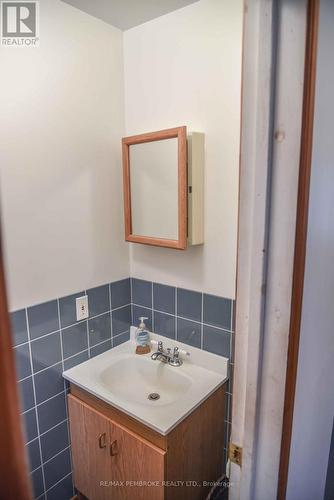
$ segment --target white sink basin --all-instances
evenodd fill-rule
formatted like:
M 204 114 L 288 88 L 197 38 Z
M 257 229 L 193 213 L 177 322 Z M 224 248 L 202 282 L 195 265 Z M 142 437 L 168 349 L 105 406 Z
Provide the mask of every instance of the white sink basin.
M 118 398 L 130 402 L 135 402 L 142 405 L 158 406 L 167 405 L 177 401 L 184 396 L 192 385 L 192 379 L 188 376 L 184 375 L 180 370 L 158 361 L 152 362 L 151 358 L 139 356 L 128 355 L 121 360 L 116 361 L 100 373 L 100 379 L 103 386 Z M 160 396 L 158 400 L 150 400 L 148 395 L 155 393 Z
M 131 340 L 64 372 L 63 375 L 67 380 L 140 421 L 163 435 L 167 434 L 213 392 L 227 380 L 228 359 L 183 344 L 151 333 L 151 340 L 163 340 L 164 346 L 171 347 L 177 346 L 190 352 L 180 367 L 173 367 L 158 360 L 153 362 L 151 354 L 143 355 L 136 355 L 134 337 L 135 328 L 131 328 Z M 158 399 L 148 399 L 151 394 L 158 394 Z

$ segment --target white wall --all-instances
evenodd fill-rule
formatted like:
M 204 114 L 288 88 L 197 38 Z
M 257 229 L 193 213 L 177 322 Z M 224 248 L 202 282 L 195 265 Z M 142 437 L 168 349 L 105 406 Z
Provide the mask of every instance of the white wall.
M 131 244 L 131 274 L 136 277 L 208 292 L 233 298 L 235 294 L 239 151 L 240 119 L 242 17 L 242 0 L 200 0 L 199 2 L 124 32 L 125 108 L 126 134 L 134 134 L 187 124 L 189 131 L 201 131 L 206 133 L 205 217 L 205 242 L 203 246 L 191 248 L 184 252 L 135 244 Z
M 43 0 L 40 4 L 40 48 L 1 48 L 0 110 L 1 192 L 2 221 L 6 255 L 10 309 L 14 309 L 40 302 L 85 288 L 128 276 L 128 245 L 124 242 L 120 147 L 120 138 L 124 134 L 122 32 L 58 0 Z
M 334 370 L 334 337 L 333 333 L 334 317 L 333 299 L 334 295 L 334 176 L 333 116 L 334 112 L 333 90 L 334 82 L 334 67 L 332 63 L 332 49 L 334 45 L 334 4 L 332 0 L 321 0 L 318 51 L 313 151 L 308 231 L 304 293 L 297 379 L 287 494 L 287 500 L 312 500 L 323 499 L 326 477 L 334 411 L 334 394 L 333 390 Z

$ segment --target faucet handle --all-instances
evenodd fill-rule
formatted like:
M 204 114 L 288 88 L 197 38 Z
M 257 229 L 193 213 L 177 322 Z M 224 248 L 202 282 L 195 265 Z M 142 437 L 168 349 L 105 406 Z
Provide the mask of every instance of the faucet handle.
M 179 349 L 176 345 L 176 347 L 174 347 L 173 353 L 173 357 L 176 358 L 180 357 L 179 356 Z
M 163 343 L 164 342 L 160 341 L 158 343 L 158 351 L 161 352 L 163 351 Z

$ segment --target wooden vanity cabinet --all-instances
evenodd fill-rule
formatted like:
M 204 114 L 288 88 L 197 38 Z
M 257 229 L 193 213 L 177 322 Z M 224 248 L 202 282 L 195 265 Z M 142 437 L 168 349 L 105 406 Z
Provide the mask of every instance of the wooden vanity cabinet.
M 68 396 L 68 406 L 71 438 L 74 484 L 81 494 L 91 500 L 189 500 L 204 500 L 210 489 L 209 481 L 215 481 L 222 475 L 223 461 L 224 386 L 220 387 L 205 401 L 166 436 L 160 434 L 104 402 L 71 384 L 71 392 Z

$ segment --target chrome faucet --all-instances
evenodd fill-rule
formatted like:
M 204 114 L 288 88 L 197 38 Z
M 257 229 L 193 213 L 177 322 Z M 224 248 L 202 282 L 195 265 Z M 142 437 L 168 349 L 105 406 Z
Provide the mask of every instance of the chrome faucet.
M 179 356 L 179 348 L 174 346 L 173 353 L 171 353 L 171 348 L 167 348 L 165 352 L 164 350 L 162 341 L 158 341 L 158 348 L 157 352 L 156 352 L 151 355 L 151 359 L 155 361 L 156 360 L 158 360 L 164 363 L 167 363 L 172 366 L 177 367 L 181 366 L 183 362 L 182 361 Z

